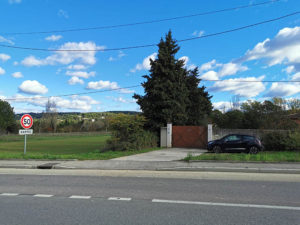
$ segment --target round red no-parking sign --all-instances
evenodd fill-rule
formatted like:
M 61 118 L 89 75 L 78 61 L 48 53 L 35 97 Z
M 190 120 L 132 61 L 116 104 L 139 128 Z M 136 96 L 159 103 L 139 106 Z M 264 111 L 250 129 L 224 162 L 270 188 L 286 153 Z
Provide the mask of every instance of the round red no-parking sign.
M 21 122 L 21 126 L 25 129 L 30 129 L 32 127 L 33 123 L 33 118 L 28 114 L 26 114 L 22 116 L 20 122 Z

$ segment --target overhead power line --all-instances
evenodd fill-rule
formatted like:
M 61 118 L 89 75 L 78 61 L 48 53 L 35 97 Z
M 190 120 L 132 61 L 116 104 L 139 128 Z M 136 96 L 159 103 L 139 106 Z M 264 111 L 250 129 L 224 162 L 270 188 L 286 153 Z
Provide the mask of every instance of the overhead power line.
M 143 48 L 157 46 L 157 44 L 149 44 L 133 46 L 126 47 L 97 49 L 85 49 L 87 50 L 79 49 L 53 49 L 39 48 L 29 47 L 15 46 L 0 44 L 0 48 L 1 47 L 26 50 L 40 51 L 53 52 L 96 52 L 100 51 L 104 52 L 121 50 L 125 50 Z M 269 23 L 300 14 L 300 10 L 283 16 L 278 17 L 248 25 L 231 29 L 219 32 L 209 34 L 198 37 L 189 38 L 178 40 L 176 41 L 179 42 L 184 42 L 189 41 L 206 38 L 214 36 L 217 36 L 242 30 L 257 26 L 264 24 Z
M 44 31 L 19 32 L 12 32 L 0 33 L 3 35 L 27 35 L 38 34 L 57 33 L 74 32 L 78 31 L 99 30 L 110 29 L 114 28 L 127 27 L 139 25 L 156 23 L 175 20 L 188 18 L 207 15 L 216 14 L 218 13 L 231 11 L 253 7 L 270 4 L 277 2 L 282 0 L 270 0 L 272 1 L 267 1 L 254 4 L 250 4 L 239 6 L 228 8 L 210 11 L 187 15 L 160 19 L 138 22 L 124 24 L 112 25 L 101 26 L 82 28 L 75 28 L 58 30 Z
M 66 94 L 51 96 L 42 96 L 19 98 L 6 98 L 2 100 L 9 101 L 23 101 L 28 100 L 43 99 L 47 99 L 53 97 L 65 97 L 72 96 L 83 95 L 99 93 L 115 91 L 124 90 L 132 88 L 141 87 L 142 85 L 141 84 L 137 85 L 110 89 L 100 90 L 85 92 L 74 93 Z M 205 79 L 201 79 L 201 81 L 213 82 L 217 82 L 240 83 L 256 83 L 260 82 L 265 83 L 300 83 L 300 80 L 292 80 L 288 81 L 280 80 L 235 80 L 220 80 L 214 79 L 216 80 Z

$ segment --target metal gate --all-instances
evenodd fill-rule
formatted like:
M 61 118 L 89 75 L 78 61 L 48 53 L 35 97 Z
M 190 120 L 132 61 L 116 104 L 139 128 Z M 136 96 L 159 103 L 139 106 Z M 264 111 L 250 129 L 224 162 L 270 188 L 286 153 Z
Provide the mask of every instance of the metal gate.
M 173 126 L 172 129 L 172 147 L 176 147 L 195 148 L 206 148 L 207 144 L 207 127 L 203 126 Z

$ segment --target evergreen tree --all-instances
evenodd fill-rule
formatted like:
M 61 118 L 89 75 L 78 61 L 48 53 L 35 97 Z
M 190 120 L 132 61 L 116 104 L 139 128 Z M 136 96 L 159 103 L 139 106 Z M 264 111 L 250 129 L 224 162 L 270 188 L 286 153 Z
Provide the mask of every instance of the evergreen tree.
M 205 87 L 199 88 L 198 87 L 200 81 L 197 77 L 197 69 L 189 72 L 184 66 L 184 60 L 179 60 L 175 58 L 175 54 L 179 51 L 180 48 L 172 37 L 171 31 L 169 31 L 165 38 L 165 40 L 161 39 L 158 45 L 159 48 L 157 57 L 154 61 L 150 59 L 151 70 L 150 68 L 150 74 L 143 76 L 146 80 L 142 85 L 144 87 L 145 95 L 143 96 L 135 94 L 133 97 L 136 99 L 148 121 L 147 124 L 150 128 L 157 131 L 161 127 L 166 125 L 166 123 L 170 122 L 174 125 L 196 125 L 206 112 L 210 112 L 212 107 L 211 108 L 210 98 L 207 92 L 204 92 Z M 197 116 L 200 118 L 195 120 Z
M 187 125 L 199 125 L 204 123 L 207 118 L 208 115 L 211 114 L 212 110 L 211 97 L 207 91 L 205 91 L 205 87 L 204 86 L 200 87 L 199 86 L 201 79 L 198 78 L 198 69 L 197 67 L 193 70 L 189 71 L 189 75 L 187 76 L 187 80 L 186 84 L 188 89 L 188 102 L 186 111 L 188 116 Z
M 2 131 L 7 133 L 10 132 L 15 132 L 17 128 L 14 116 L 13 108 L 11 107 L 9 103 L 0 99 L 0 135 Z

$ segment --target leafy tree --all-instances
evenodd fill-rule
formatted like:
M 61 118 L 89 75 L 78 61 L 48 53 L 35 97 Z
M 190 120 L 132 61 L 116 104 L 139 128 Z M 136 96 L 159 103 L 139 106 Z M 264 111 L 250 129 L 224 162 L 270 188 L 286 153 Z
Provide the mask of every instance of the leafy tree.
M 0 100 L 0 133 L 2 132 L 6 132 L 6 133 L 10 132 L 14 132 L 17 128 L 16 123 L 14 118 L 14 114 L 13 109 L 8 102 Z
M 166 123 L 171 122 L 175 125 L 187 125 L 190 123 L 191 125 L 199 123 L 204 114 L 210 113 L 211 109 L 210 98 L 207 92 L 204 91 L 204 87 L 198 88 L 200 80 L 197 77 L 197 69 L 193 71 L 188 71 L 184 66 L 184 60 L 179 60 L 175 58 L 175 55 L 180 49 L 176 42 L 172 37 L 171 30 L 165 37 L 165 40 L 161 39 L 158 45 L 159 48 L 157 58 L 154 60 L 150 60 L 150 74 L 143 76 L 146 80 L 142 85 L 144 87 L 145 95 L 143 96 L 135 94 L 134 97 L 141 108 L 147 120 L 147 126 L 156 131 L 161 127 L 166 125 Z

